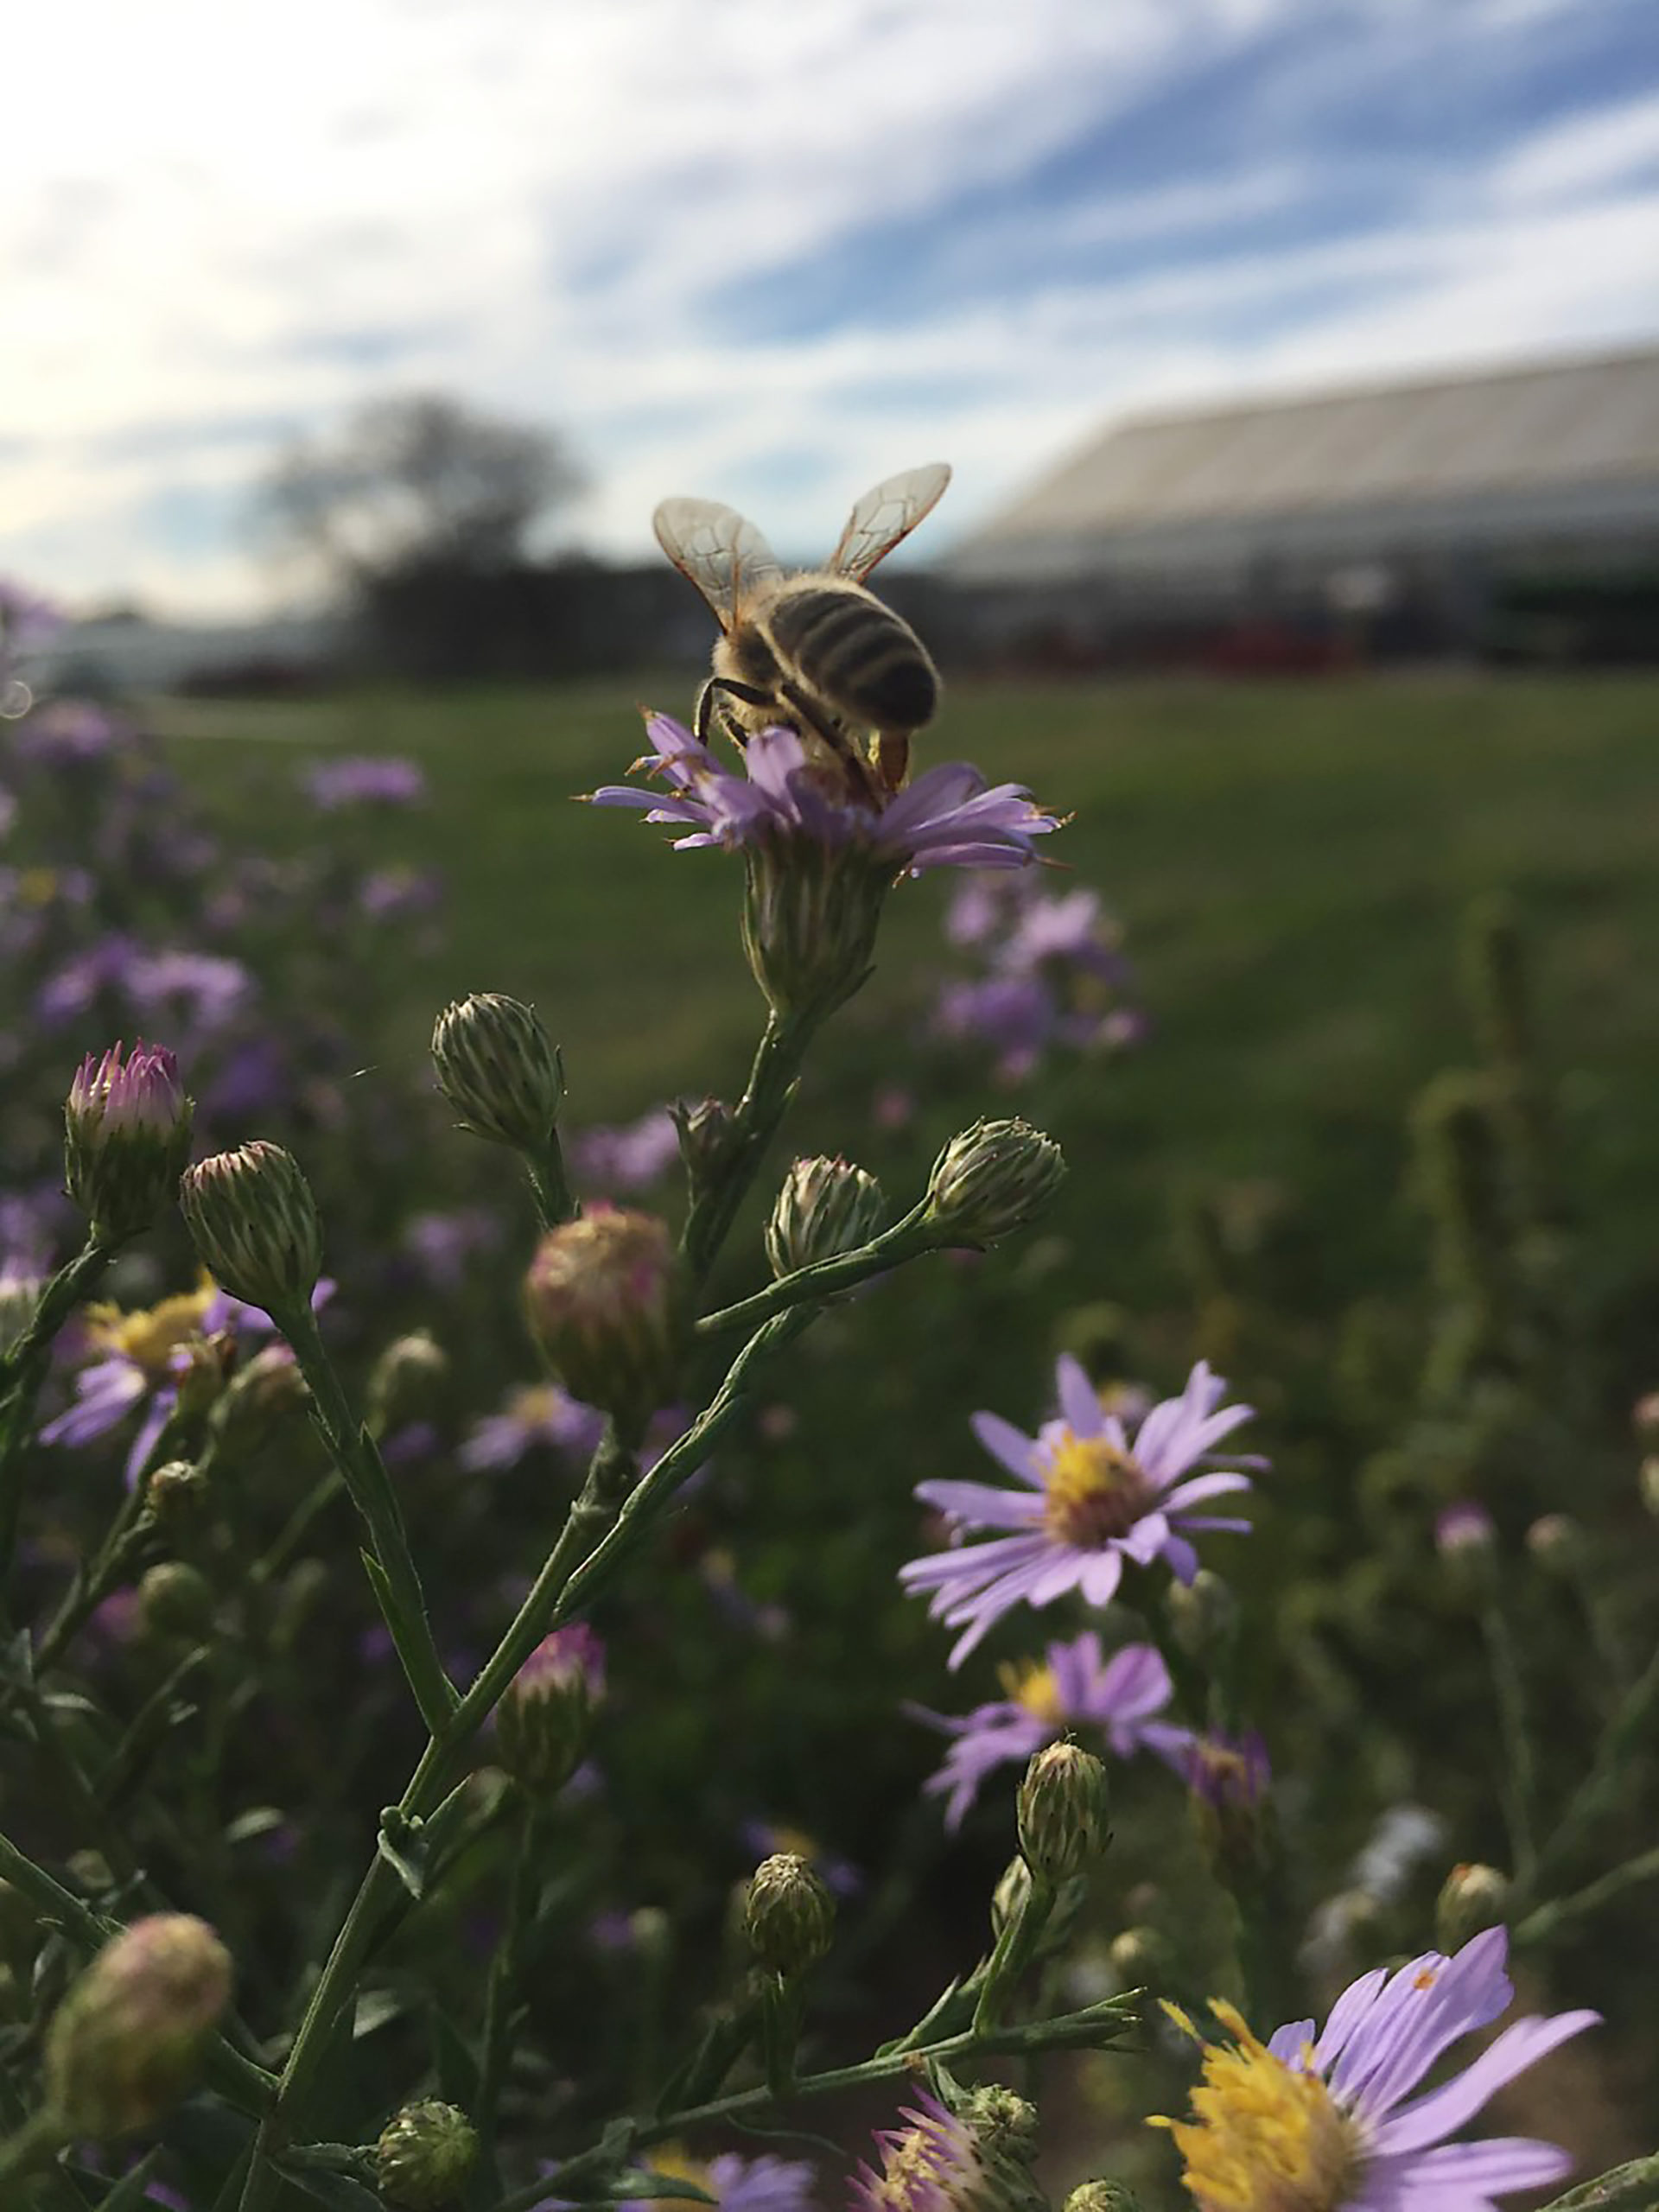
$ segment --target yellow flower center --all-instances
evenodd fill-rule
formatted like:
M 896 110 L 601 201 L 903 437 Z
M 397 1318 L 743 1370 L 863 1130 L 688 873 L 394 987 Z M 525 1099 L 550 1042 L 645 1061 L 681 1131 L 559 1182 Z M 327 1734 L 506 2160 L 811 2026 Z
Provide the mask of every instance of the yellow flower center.
M 1262 2044 L 1233 2006 L 1213 1999 L 1211 2009 L 1236 2041 L 1205 2046 L 1202 2082 L 1192 2096 L 1193 2119 L 1183 2121 L 1157 2116 L 1150 2124 L 1168 2129 L 1183 2158 L 1185 2185 L 1200 2212 L 1338 2212 L 1351 2195 L 1363 2160 L 1364 2146 L 1354 2122 L 1340 2112 L 1316 2072 L 1295 2072 Z M 1198 2031 L 1176 2007 L 1165 2008 L 1195 2037 Z
M 1065 1715 L 1052 1669 L 1037 1661 L 1001 1662 L 997 1673 L 1007 1696 L 1044 1723 L 1058 1727 Z
M 124 1357 L 140 1368 L 154 1382 L 168 1378 L 169 1355 L 200 1333 L 207 1311 L 217 1294 L 217 1287 L 204 1272 L 196 1290 L 164 1299 L 150 1308 L 125 1313 L 108 1304 L 88 1306 L 86 1319 L 90 1341 L 101 1352 Z
M 1142 1516 L 1152 1502 L 1153 1488 L 1134 1456 L 1103 1438 L 1082 1439 L 1067 1427 L 1053 1449 L 1051 1465 L 1044 1478 L 1047 1494 L 1043 1522 L 1050 1533 L 1065 1541 L 1084 1548 L 1101 1548 L 1109 1538 L 1123 1536 Z
M 552 1421 L 569 1402 L 567 1394 L 554 1383 L 519 1386 L 512 1392 L 508 1402 L 512 1415 L 529 1425 Z
M 655 2147 L 645 2155 L 652 2172 L 689 2183 L 717 2197 L 718 2194 L 711 2182 L 707 2162 L 689 2156 L 677 2145 L 671 2144 Z M 695 2201 L 675 2198 L 645 2200 L 658 2212 L 693 2212 Z

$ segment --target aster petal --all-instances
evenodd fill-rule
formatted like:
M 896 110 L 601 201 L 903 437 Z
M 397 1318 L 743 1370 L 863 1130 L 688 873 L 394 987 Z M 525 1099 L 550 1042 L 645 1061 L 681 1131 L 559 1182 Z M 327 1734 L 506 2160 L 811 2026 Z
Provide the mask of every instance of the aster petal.
M 1122 1556 L 1116 1548 L 1109 1547 L 1089 1558 L 1084 1564 L 1079 1584 L 1087 1604 L 1103 1608 L 1112 1601 L 1121 1583 L 1122 1569 Z
M 981 1411 L 972 1415 L 969 1425 L 979 1443 L 1010 1472 L 1039 1491 L 1045 1487 L 1043 1474 L 1036 1464 L 1038 1448 L 1037 1442 L 995 1412 Z
M 1028 1601 L 1035 1606 L 1043 1607 L 1083 1585 L 1085 1573 L 1098 1555 L 1068 1545 L 1051 1548 L 1049 1560 L 1042 1575 L 1034 1581 L 1027 1593 Z
M 1509 1933 L 1501 1925 L 1476 1936 L 1450 1959 L 1437 1952 L 1426 1953 L 1396 1971 L 1380 1993 L 1361 2031 L 1357 2029 L 1332 2080 L 1334 2090 L 1376 2120 L 1386 2113 L 1421 2079 L 1445 2050 L 1461 2036 L 1498 2018 L 1512 2000 L 1514 1990 L 1505 1970 Z
M 1162 1554 L 1176 1580 L 1189 1587 L 1196 1578 L 1199 1563 L 1196 1549 L 1183 1535 L 1172 1532 L 1163 1544 Z
M 1315 2024 L 1311 2018 L 1288 2023 L 1275 2030 L 1268 2041 L 1267 2047 L 1272 2055 L 1297 2071 L 1305 2070 L 1296 2062 L 1300 2060 L 1304 2049 L 1313 2044 Z
M 1335 2001 L 1325 2027 L 1315 2045 L 1315 2063 L 1322 2073 L 1327 2072 L 1338 2058 L 1360 2022 L 1365 2018 L 1389 1978 L 1385 1968 L 1370 1970 L 1347 1986 Z
M 1059 1404 L 1066 1423 L 1077 1438 L 1092 1439 L 1100 1435 L 1105 1417 L 1097 1394 L 1079 1362 L 1071 1354 L 1062 1354 L 1056 1363 L 1056 1382 Z
M 1171 1533 L 1168 1522 L 1161 1510 L 1144 1514 L 1122 1536 L 1111 1539 L 1114 1548 L 1120 1550 L 1138 1565 L 1149 1566 L 1164 1549 Z
M 1221 1495 L 1249 1491 L 1252 1485 L 1248 1477 L 1240 1473 L 1218 1471 L 1198 1476 L 1179 1482 L 1164 1494 L 1160 1502 L 1162 1509 L 1167 1513 Z
M 1547 2186 L 1570 2173 L 1574 2162 L 1571 2154 L 1556 2145 L 1534 2139 L 1512 2137 L 1437 2146 L 1402 2162 L 1402 2171 L 1390 2172 L 1394 2161 L 1378 2158 L 1378 2180 L 1395 2180 L 1402 2212 L 1483 2212 L 1493 2198 L 1517 2190 Z
M 1583 2009 L 1548 2018 L 1524 2018 L 1510 2024 L 1459 2076 L 1407 2104 L 1376 2127 L 1374 2140 L 1379 2155 L 1390 2155 L 1421 2150 L 1438 2143 L 1475 2115 L 1498 2090 L 1561 2043 L 1599 2023 L 1600 2014 Z
M 1166 1662 L 1154 1646 L 1145 1643 L 1126 1645 L 1116 1653 L 1103 1671 L 1096 1688 L 1097 1707 L 1086 1717 L 1109 1716 L 1116 1720 L 1136 1720 L 1164 1709 L 1173 1694 L 1173 1684 Z
M 915 1497 L 966 1527 L 995 1527 L 1023 1528 L 1040 1518 L 1043 1510 L 1041 1498 L 969 1481 L 928 1480 L 916 1486 Z
M 949 1549 L 906 1563 L 898 1572 L 901 1582 L 916 1586 L 953 1581 L 969 1587 L 995 1580 L 1006 1567 L 1025 1559 L 1039 1560 L 1047 1557 L 1050 1547 L 1043 1537 L 1033 1535 L 995 1539 L 985 1543 Z
M 41 1443 L 76 1446 L 92 1440 L 116 1426 L 136 1402 L 145 1395 L 148 1387 L 147 1378 L 136 1365 L 124 1359 L 111 1359 L 83 1370 L 76 1381 L 75 1402 L 39 1431 Z
M 134 1489 L 140 1475 L 177 1407 L 177 1390 L 168 1388 L 156 1390 L 131 1443 L 124 1470 L 127 1489 Z
M 1062 1707 L 1068 1719 L 1086 1718 L 1090 1700 L 1096 1694 L 1103 1669 L 1102 1652 L 1098 1633 L 1088 1629 L 1069 1643 L 1051 1643 L 1045 1655 Z

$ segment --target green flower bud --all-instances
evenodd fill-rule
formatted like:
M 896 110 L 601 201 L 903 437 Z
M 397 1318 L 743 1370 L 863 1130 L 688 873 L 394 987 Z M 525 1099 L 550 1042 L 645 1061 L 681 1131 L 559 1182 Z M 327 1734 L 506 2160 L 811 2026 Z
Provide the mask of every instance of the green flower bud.
M 745 1933 L 761 1967 L 786 1979 L 797 1977 L 828 1953 L 834 1937 L 835 1906 L 832 1896 L 805 1859 L 792 1852 L 772 1854 L 760 1864 L 748 1885 L 744 1916 Z
M 987 1246 L 1033 1223 L 1053 1198 L 1067 1171 L 1058 1146 L 1021 1119 L 980 1122 L 951 1140 L 936 1160 L 930 1180 L 928 1197 L 931 1218 L 950 1243 L 974 1247 Z
M 408 1421 L 424 1417 L 435 1404 L 449 1370 L 448 1357 L 429 1332 L 419 1329 L 396 1340 L 383 1351 L 371 1375 L 368 1393 L 370 1426 L 379 1433 Z
M 149 2126 L 165 2116 L 194 2083 L 207 2043 L 230 2002 L 232 1959 L 213 1929 L 194 1916 L 164 1913 L 137 1921 L 102 1950 L 70 1990 L 50 2024 L 46 2051 L 47 2102 L 54 2118 L 73 2137 L 105 2142 Z
M 718 1097 L 709 1096 L 699 1101 L 679 1101 L 668 1109 L 677 1128 L 681 1154 L 694 1194 L 703 1190 L 725 1170 L 730 1154 L 734 1122 L 732 1108 Z
M 1510 1878 L 1491 1866 L 1480 1863 L 1464 1863 L 1454 1867 L 1447 1877 L 1437 1900 L 1435 1916 L 1436 1942 L 1449 1955 L 1475 1936 L 1505 1921 L 1513 1889 Z
M 1058 1885 L 1087 1872 L 1105 1852 L 1110 1837 L 1106 1770 L 1100 1760 L 1075 1743 L 1062 1740 L 1046 1745 L 1032 1757 L 1020 1787 L 1016 1808 L 1020 1850 L 1034 1876 Z
M 373 2154 L 376 2178 L 382 2200 L 403 2212 L 444 2212 L 458 2197 L 476 2162 L 479 2148 L 478 2133 L 465 2113 L 452 2105 L 430 2100 L 411 2104 L 398 2113 L 381 2133 Z
M 29 1274 L 11 1273 L 9 1263 L 4 1272 L 0 1272 L 0 1357 L 9 1354 L 32 1323 L 38 1310 L 43 1284 L 40 1278 Z
M 546 1636 L 524 1663 L 504 1694 L 496 1714 L 496 1757 L 500 1765 L 531 1796 L 548 1796 L 562 1789 L 581 1763 L 589 1738 L 593 1709 L 604 1694 L 604 1649 L 596 1634 L 580 1623 Z
M 990 1904 L 990 1923 L 994 1938 L 1000 1938 L 1007 1926 L 1024 1911 L 1031 1893 L 1032 1872 L 1024 1858 L 1016 1856 L 1009 1861 L 993 1891 Z
M 958 2115 L 972 2127 L 982 2152 L 992 2158 L 1008 2158 L 1027 2163 L 1034 2152 L 1039 2118 L 1036 2107 L 1012 2089 L 998 2083 L 972 2088 L 961 2094 L 954 2107 Z
M 1113 2180 L 1102 2178 L 1084 2182 L 1072 2190 L 1065 2200 L 1064 2212 L 1141 2212 L 1141 2200 L 1125 2183 Z
M 684 1277 L 666 1225 L 654 1217 L 630 1210 L 594 1207 L 585 1215 L 545 1234 L 525 1280 L 531 1331 L 572 1395 L 613 1415 L 626 1438 L 638 1439 L 652 1414 L 672 1395 L 690 1334 L 690 1308 Z
M 212 1630 L 217 1605 L 212 1586 L 198 1569 L 181 1560 L 168 1560 L 153 1567 L 142 1577 L 137 1592 L 140 1613 L 146 1627 L 156 1634 L 182 1641 L 201 1641 Z
M 842 1158 L 817 1157 L 795 1160 L 779 1192 L 765 1233 L 766 1250 L 774 1274 L 777 1278 L 856 1249 L 878 1236 L 885 1223 L 888 1209 L 878 1179 Z
M 288 1344 L 276 1343 L 265 1345 L 236 1372 L 214 1409 L 213 1429 L 225 1450 L 233 1456 L 256 1450 L 289 1417 L 303 1409 L 309 1399 L 309 1390 Z
M 855 994 L 870 975 L 883 903 L 894 875 L 893 861 L 849 846 L 831 846 L 809 836 L 788 837 L 780 834 L 746 849 L 746 893 L 742 920 L 743 942 L 752 972 L 775 1014 L 822 1019 Z
M 187 1171 L 181 1183 L 180 1203 L 198 1253 L 211 1274 L 231 1294 L 278 1318 L 309 1301 L 322 1266 L 322 1229 L 315 1200 L 302 1172 L 289 1154 L 275 1144 L 258 1141 L 212 1157 Z
M 467 1129 L 483 1138 L 533 1154 L 543 1150 L 556 1124 L 564 1091 L 561 1058 L 532 1007 L 502 994 L 477 994 L 448 1007 L 435 1024 L 430 1047 L 439 1087 Z
M 1109 1944 L 1108 1955 L 1112 1969 L 1125 1987 L 1154 1987 L 1166 1980 L 1170 1967 L 1169 1947 L 1157 1929 L 1144 1926 L 1133 1926 L 1120 1932 Z
M 99 1058 L 88 1054 L 71 1085 L 65 1109 L 65 1173 L 68 1193 L 87 1218 L 95 1239 L 118 1243 L 147 1228 L 170 1200 L 188 1159 L 194 1105 L 183 1090 L 175 1055 L 164 1047 L 147 1046 L 139 1039 L 124 1065 L 119 1043 Z
M 1585 1540 L 1582 1527 L 1573 1517 L 1562 1513 L 1550 1513 L 1539 1517 L 1528 1527 L 1525 1540 L 1529 1552 L 1541 1567 L 1558 1573 L 1568 1573 L 1584 1560 Z
M 1172 1580 L 1164 1600 L 1177 1643 L 1190 1656 L 1199 1660 L 1225 1646 L 1237 1627 L 1238 1604 L 1228 1584 L 1211 1570 L 1201 1567 L 1190 1586 Z
M 172 1531 L 189 1531 L 201 1527 L 210 1511 L 210 1483 L 202 1469 L 188 1461 L 176 1459 L 153 1468 L 144 1483 L 144 1503 L 148 1516 L 159 1528 Z

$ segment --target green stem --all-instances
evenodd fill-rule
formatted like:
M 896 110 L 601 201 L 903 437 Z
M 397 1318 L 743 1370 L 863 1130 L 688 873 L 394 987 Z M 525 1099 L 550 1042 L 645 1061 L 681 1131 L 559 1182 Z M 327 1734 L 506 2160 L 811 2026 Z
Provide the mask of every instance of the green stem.
M 1496 1700 L 1504 1761 L 1502 1795 L 1511 1858 L 1518 1883 L 1528 1884 L 1536 1859 L 1531 1816 L 1535 1796 L 1535 1770 L 1517 1652 L 1501 1605 L 1494 1599 L 1482 1609 L 1482 1624 Z
M 48 1369 L 52 1348 L 64 1325 L 103 1276 L 113 1259 L 117 1247 L 90 1237 L 84 1248 L 47 1285 L 29 1326 L 0 1363 L 0 1603 L 9 1588 L 22 1505 L 24 1447 L 31 1437 L 40 1390 Z
M 746 1090 L 734 1110 L 720 1173 L 695 1195 L 681 1244 L 695 1284 L 700 1286 L 709 1272 L 787 1108 L 805 1052 L 818 1022 L 815 1016 L 787 1015 L 772 1012 L 757 1049 Z
M 1027 2054 L 1055 2048 L 1114 2049 L 1121 2034 L 1137 2024 L 1134 2008 L 1115 1998 L 1072 2014 L 982 2032 L 973 2028 L 918 2047 L 895 2050 L 853 2064 L 796 2078 L 789 2089 L 791 2100 L 832 2094 L 897 2078 L 913 2080 L 923 2075 L 929 2062 L 950 2063 L 976 2057 Z M 639 2149 L 720 2123 L 758 2116 L 778 2101 L 769 2088 L 758 2086 L 637 2123 L 620 2151 L 609 2140 L 578 2155 L 538 2181 L 505 2197 L 494 2212 L 522 2212 L 582 2177 L 616 2164 Z
M 939 1249 L 938 1239 L 926 1230 L 927 1209 L 925 1200 L 879 1236 L 855 1250 L 785 1274 L 749 1298 L 705 1316 L 696 1324 L 699 1336 L 714 1336 L 741 1330 L 750 1331 L 773 1316 L 804 1302 L 826 1300 L 925 1253 Z
M 273 1581 L 302 1543 L 313 1522 L 347 1489 L 338 1466 L 331 1466 L 302 1497 L 275 1539 L 250 1570 L 250 1580 L 260 1586 Z
M 144 1522 L 142 1480 L 128 1492 L 96 1555 L 74 1581 L 41 1637 L 35 1656 L 35 1670 L 42 1675 L 54 1664 L 100 1604 L 124 1580 L 152 1540 L 152 1530 Z
M 1651 2212 L 1659 2197 L 1659 2153 L 1618 2166 L 1551 2201 L 1542 2212 Z
M 1591 1771 L 1569 1803 L 1560 1822 L 1545 1845 L 1529 1878 L 1517 1882 L 1516 1907 L 1529 1903 L 1541 1882 L 1567 1863 L 1599 1821 L 1625 1802 L 1625 1767 L 1642 1741 L 1659 1723 L 1659 1646 L 1656 1648 L 1643 1673 L 1628 1691 L 1603 1732 Z
M 645 1538 L 653 1512 L 706 1460 L 716 1440 L 741 1408 L 746 1376 L 762 1357 L 803 1331 L 813 1316 L 797 1310 L 777 1317 L 759 1330 L 734 1361 L 711 1404 L 618 1506 L 615 1441 L 601 1440 L 582 1491 L 529 1594 L 498 1646 L 454 1710 L 435 1730 L 397 1809 L 407 1819 L 424 1819 L 435 1808 L 462 1763 L 469 1744 L 541 1637 L 575 1611 L 594 1586 Z M 386 1911 L 404 1894 L 396 1874 L 377 1853 L 363 1880 L 312 1993 L 284 2067 L 276 2103 L 261 2127 L 239 2212 L 265 2212 L 281 2183 L 272 2160 L 295 2134 L 329 2045 L 334 2024 L 351 1998 Z
M 378 1450 L 365 1428 L 355 1418 L 324 1346 L 308 1304 L 275 1317 L 287 1338 L 311 1395 L 313 1417 L 367 1530 L 378 1574 L 371 1574 L 376 1597 L 424 1722 L 431 1734 L 438 1734 L 457 1707 L 458 1697 L 443 1669 L 432 1634 L 422 1586 L 411 1554 L 400 1504 Z
M 1032 1870 L 1030 1884 L 1018 1910 L 1010 1915 L 1000 1931 L 980 1989 L 970 2033 L 982 2037 L 995 2031 L 1003 2001 L 1034 1957 L 1043 1930 L 1053 1911 L 1058 1893 L 1054 1884 Z
M 473 2117 L 480 2135 L 481 2159 L 493 2171 L 499 2106 L 510 2054 L 516 1995 L 524 1969 L 526 1948 L 540 1894 L 539 1862 L 542 1833 L 538 1807 L 526 1799 L 519 1810 L 512 1870 L 504 1927 L 490 1968 L 481 2044 L 478 2090 Z
M 539 1154 L 523 1154 L 543 1230 L 551 1230 L 573 1218 L 580 1210 L 569 1185 L 557 1128 L 550 1129 L 545 1147 Z
M 1629 1887 L 1659 1877 L 1659 1847 L 1629 1859 L 1579 1891 L 1537 1907 L 1513 1931 L 1516 1946 L 1549 1942 L 1565 1927 L 1590 1914 Z

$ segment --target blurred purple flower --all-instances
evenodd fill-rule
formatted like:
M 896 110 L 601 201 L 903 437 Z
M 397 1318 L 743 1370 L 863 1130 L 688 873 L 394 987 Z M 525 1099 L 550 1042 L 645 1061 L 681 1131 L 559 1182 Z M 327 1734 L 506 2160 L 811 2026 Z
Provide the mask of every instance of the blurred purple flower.
M 1011 1491 L 974 1482 L 929 1480 L 914 1493 L 954 1523 L 956 1539 L 945 1551 L 911 1561 L 899 1571 L 906 1589 L 931 1591 L 930 1612 L 963 1631 L 948 1663 L 958 1667 L 1001 1617 L 1024 1601 L 1039 1608 L 1077 1589 L 1090 1605 L 1103 1606 L 1116 1595 L 1126 1560 L 1144 1567 L 1162 1556 L 1180 1581 L 1192 1580 L 1198 1558 L 1186 1531 L 1248 1529 L 1249 1522 L 1192 1512 L 1219 1496 L 1251 1487 L 1245 1473 L 1214 1469 L 1211 1448 L 1253 1414 L 1250 1407 L 1221 1405 L 1227 1386 L 1203 1361 L 1195 1366 L 1181 1396 L 1160 1402 L 1141 1421 L 1132 1441 L 1120 1416 L 1108 1413 L 1078 1361 L 1062 1354 L 1055 1370 L 1061 1414 L 1030 1438 L 994 1413 L 980 1412 L 971 1423 L 981 1444 L 1023 1487 Z M 1014 1530 L 988 1542 L 963 1545 L 963 1534 L 988 1529 Z M 1230 1452 L 1236 1465 L 1261 1464 Z
M 719 846 L 731 850 L 793 837 L 830 848 L 861 848 L 913 874 L 934 867 L 1015 868 L 1033 859 L 1033 840 L 1061 826 L 1016 785 L 988 785 L 978 770 L 965 763 L 940 764 L 894 795 L 861 791 L 810 758 L 801 737 L 785 728 L 763 731 L 750 740 L 742 754 L 741 773 L 728 768 L 682 725 L 663 715 L 647 715 L 647 731 L 658 750 L 636 765 L 661 779 L 664 791 L 610 785 L 588 795 L 595 804 L 643 808 L 647 821 L 683 828 L 677 849 Z
M 17 750 L 24 758 L 51 768 L 83 766 L 100 759 L 132 734 L 127 725 L 101 707 L 86 701 L 63 700 L 52 702 L 35 713 L 17 737 Z
M 257 990 L 254 977 L 240 962 L 226 957 L 182 950 L 143 955 L 132 962 L 121 981 L 134 1007 L 143 1014 L 162 1011 L 198 1034 L 216 1032 L 243 1009 Z
M 417 763 L 404 758 L 388 756 L 348 756 L 317 764 L 306 771 L 303 780 L 308 795 L 321 810 L 332 810 L 354 804 L 411 805 L 424 802 L 429 791 L 424 772 Z
M 1089 1630 L 1070 1643 L 1051 1643 L 1042 1663 L 1027 1662 L 999 1669 L 1007 1695 L 958 1718 L 939 1715 L 918 1706 L 908 1707 L 913 1715 L 953 1737 L 943 1764 L 924 1786 L 929 1794 L 946 1795 L 945 1825 L 952 1832 L 959 1827 L 987 1776 L 1002 1764 L 1025 1761 L 1045 1745 L 1078 1727 L 1100 1731 L 1115 1756 L 1125 1758 L 1147 1748 L 1182 1773 L 1192 1731 L 1158 1719 L 1173 1693 L 1166 1664 L 1155 1648 L 1144 1643 L 1125 1645 L 1103 1662 L 1099 1637 Z
M 503 1230 L 498 1218 L 482 1207 L 426 1211 L 412 1217 L 403 1230 L 402 1249 L 428 1284 L 435 1288 L 449 1289 L 460 1285 L 470 1259 L 499 1246 Z
M 596 1127 L 574 1134 L 568 1141 L 567 1156 L 575 1180 L 589 1193 L 610 1196 L 629 1195 L 649 1188 L 680 1162 L 678 1129 L 668 1108 L 654 1108 L 633 1123 Z
M 584 1459 L 594 1449 L 604 1429 L 604 1415 L 572 1397 L 558 1385 L 550 1382 L 518 1388 L 510 1391 L 502 1410 L 477 1422 L 458 1454 L 461 1465 L 470 1472 L 497 1471 L 514 1466 L 537 1446 L 546 1446 Z
M 9 578 L 0 577 L 0 648 L 22 652 L 35 651 L 63 627 L 66 619 L 57 606 Z
M 1253 1730 L 1235 1735 L 1214 1729 L 1200 1736 L 1189 1736 L 1177 1764 L 1194 1796 L 1217 1812 L 1254 1810 L 1263 1801 L 1272 1784 L 1271 1769 L 1265 1742 L 1258 1732 Z
M 79 1019 L 93 1007 L 101 993 L 124 986 L 136 963 L 145 956 L 135 940 L 124 933 L 111 933 L 71 957 L 43 982 L 35 1002 L 41 1020 L 58 1025 Z
M 413 918 L 432 912 L 442 903 L 442 880 L 435 872 L 395 865 L 373 870 L 365 874 L 358 888 L 358 904 L 366 917 L 378 921 Z
M 1486 1509 L 1477 1501 L 1462 1499 L 1446 1507 L 1437 1516 L 1434 1526 L 1435 1547 L 1443 1556 L 1491 1546 L 1495 1539 L 1495 1526 Z
M 219 1066 L 202 1085 L 200 1104 L 204 1118 L 225 1125 L 243 1125 L 283 1104 L 291 1094 L 291 1077 L 283 1046 L 274 1033 L 263 1033 L 243 1039 L 228 1051 Z

